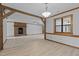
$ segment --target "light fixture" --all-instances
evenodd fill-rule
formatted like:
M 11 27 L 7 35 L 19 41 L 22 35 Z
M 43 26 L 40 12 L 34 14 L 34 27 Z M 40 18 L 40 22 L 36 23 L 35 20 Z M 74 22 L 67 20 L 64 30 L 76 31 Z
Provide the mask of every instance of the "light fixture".
M 52 13 L 48 12 L 48 8 L 47 4 L 49 3 L 45 3 L 45 12 L 42 13 L 42 16 L 46 18 L 50 16 L 51 14 Z

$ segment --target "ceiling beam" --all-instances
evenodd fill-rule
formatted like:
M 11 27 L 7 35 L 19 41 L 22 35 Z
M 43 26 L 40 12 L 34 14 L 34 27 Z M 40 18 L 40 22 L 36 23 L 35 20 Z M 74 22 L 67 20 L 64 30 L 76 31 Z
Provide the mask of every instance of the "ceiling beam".
M 75 7 L 77 8 L 73 8 L 69 10 L 62 12 L 59 13 L 51 16 L 47 18 L 49 18 L 54 17 L 64 13 L 68 12 L 79 9 L 79 7 Z
M 41 17 L 36 15 L 26 12 L 13 8 L 3 5 L 1 6 L 3 7 L 10 10 L 23 14 L 35 17 L 39 18 L 43 18 Z
M 44 25 L 44 20 L 43 22 L 44 18 L 41 18 L 41 20 L 43 23 Z
M 11 11 L 6 14 L 2 16 L 4 17 L 0 17 L 3 19 L 6 18 L 14 13 L 14 11 Z
M 3 10 L 1 6 L 1 3 L 0 5 L 0 50 L 3 50 L 3 19 L 1 18 L 3 15 L 2 9 Z

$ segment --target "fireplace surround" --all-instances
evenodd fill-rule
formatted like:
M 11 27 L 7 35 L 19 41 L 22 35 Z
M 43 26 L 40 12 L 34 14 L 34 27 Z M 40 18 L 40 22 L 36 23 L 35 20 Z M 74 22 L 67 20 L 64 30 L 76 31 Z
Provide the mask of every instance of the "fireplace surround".
M 21 36 L 26 35 L 26 23 L 22 23 L 16 22 L 14 24 L 14 35 L 17 36 Z

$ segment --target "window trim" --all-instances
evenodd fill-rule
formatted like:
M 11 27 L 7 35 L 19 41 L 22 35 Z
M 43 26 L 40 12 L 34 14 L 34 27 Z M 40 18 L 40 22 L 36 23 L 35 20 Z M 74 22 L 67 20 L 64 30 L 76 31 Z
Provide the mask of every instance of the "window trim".
M 54 19 L 54 34 L 63 35 L 72 35 L 73 33 L 73 15 L 72 14 L 70 15 L 66 15 L 68 16 L 59 17 Z M 56 32 L 56 19 L 60 19 L 61 18 L 62 24 L 63 22 L 63 18 L 67 18 L 65 17 L 71 17 L 71 32 L 62 32 L 64 31 L 60 32 Z M 63 26 L 62 25 L 62 27 L 63 27 Z M 63 30 L 63 29 L 62 28 L 62 30 Z

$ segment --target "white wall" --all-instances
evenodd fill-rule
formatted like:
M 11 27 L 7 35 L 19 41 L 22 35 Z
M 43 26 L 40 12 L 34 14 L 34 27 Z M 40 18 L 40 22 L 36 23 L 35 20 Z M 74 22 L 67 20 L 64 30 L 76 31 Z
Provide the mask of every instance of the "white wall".
M 34 28 L 33 28 L 34 31 L 31 31 L 33 26 L 32 27 L 29 25 L 30 27 L 29 27 L 30 28 L 29 31 L 31 35 L 33 33 L 33 34 L 36 34 L 36 33 L 41 33 L 41 31 L 40 28 L 43 28 L 39 26 L 36 26 L 38 23 L 39 25 L 43 25 L 43 23 L 42 23 L 41 19 L 35 17 L 29 16 L 28 15 L 20 14 L 20 13 L 17 13 L 17 12 L 11 15 L 11 16 L 7 17 L 7 19 L 4 19 L 4 21 L 3 21 L 3 42 L 5 42 L 6 39 L 10 37 L 14 36 L 14 22 L 22 22 L 22 23 L 32 23 L 32 24 L 36 24 Z M 34 29 L 36 29 L 35 31 Z M 36 28 L 35 28 L 36 27 Z M 38 32 L 39 31 L 39 32 Z
M 6 26 L 7 24 L 7 36 L 14 36 L 14 23 L 10 22 L 7 22 Z
M 15 13 L 8 17 L 7 21 L 11 21 L 16 22 L 14 21 L 19 22 L 30 23 L 34 23 L 43 24 L 43 23 L 40 18 L 35 17 L 26 15 L 19 13 L 15 12 L 17 13 Z
M 17 13 L 15 13 L 8 17 L 8 19 L 6 19 L 6 23 L 4 24 L 7 25 L 3 27 L 6 29 L 7 27 L 7 30 L 3 32 L 7 33 L 5 36 L 9 37 L 14 36 L 14 22 L 30 23 L 35 24 L 37 24 L 32 26 L 33 25 L 27 25 L 27 30 L 28 28 L 27 32 L 28 30 L 27 34 L 35 34 L 43 32 L 41 31 L 42 27 L 43 26 L 37 26 L 38 23 L 39 25 L 43 25 L 42 21 L 41 20 L 41 19 L 34 17 L 26 15 L 19 13 L 15 12 Z
M 67 16 L 67 15 L 73 14 L 73 35 L 79 35 L 79 26 L 78 26 L 79 25 L 78 22 L 79 22 L 79 9 L 78 10 L 74 10 L 75 11 L 67 12 L 68 13 L 60 14 L 60 15 L 50 18 L 47 20 L 47 32 L 50 32 L 51 31 L 51 33 L 54 31 L 54 20 L 55 18 L 58 18 L 63 16 Z M 52 27 L 53 29 L 51 29 Z M 51 30 L 52 30 L 52 31 Z
M 73 35 L 78 35 L 79 37 L 79 12 L 74 13 L 74 14 L 73 18 L 74 16 L 73 21 Z
M 46 22 L 46 32 L 49 33 L 54 33 L 54 22 L 53 24 L 54 20 L 51 18 L 49 19 L 47 19 Z
M 36 24 L 26 24 L 27 28 L 26 26 L 26 31 L 27 35 L 30 34 L 41 34 L 42 32 L 42 25 Z M 11 37 L 14 36 L 14 23 L 12 22 L 7 22 L 7 37 Z
M 42 26 L 40 25 L 31 24 L 27 24 L 27 34 L 41 34 L 42 32 Z
M 49 32 L 54 33 L 52 32 L 52 28 L 53 26 L 53 30 L 54 32 L 54 21 L 51 20 L 55 20 L 53 19 L 61 17 L 63 16 L 66 16 L 72 14 L 73 14 L 73 35 L 78 35 L 79 37 L 79 9 L 77 10 L 76 10 L 62 14 L 48 19 L 47 22 L 47 28 L 46 28 L 48 33 L 51 33 Z M 47 39 L 55 41 L 66 44 L 74 46 L 79 47 L 79 38 L 70 37 L 66 36 L 55 35 L 47 34 L 46 38 L 47 36 Z
M 78 47 L 79 47 L 79 38 L 71 37 L 58 35 L 53 35 L 47 34 L 47 39 L 51 40 L 62 43 L 73 46 Z

